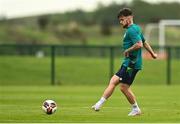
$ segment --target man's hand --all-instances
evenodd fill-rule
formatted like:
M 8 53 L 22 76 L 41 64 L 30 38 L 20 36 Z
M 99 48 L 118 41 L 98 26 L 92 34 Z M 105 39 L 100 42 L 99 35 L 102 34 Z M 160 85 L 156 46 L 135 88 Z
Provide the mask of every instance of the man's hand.
M 125 57 L 129 57 L 129 53 L 128 50 L 125 50 L 123 54 L 124 54 Z
M 157 54 L 156 53 L 152 53 L 154 54 L 151 54 L 152 58 L 155 59 L 157 58 Z

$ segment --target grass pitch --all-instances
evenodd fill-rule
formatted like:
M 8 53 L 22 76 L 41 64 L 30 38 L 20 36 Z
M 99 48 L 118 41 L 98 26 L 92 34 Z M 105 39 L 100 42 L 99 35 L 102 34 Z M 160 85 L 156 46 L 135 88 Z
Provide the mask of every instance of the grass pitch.
M 96 122 L 100 123 L 113 122 L 127 122 L 145 123 L 162 122 L 180 122 L 180 101 L 179 97 L 180 93 L 179 90 L 180 86 L 160 86 L 155 85 L 147 86 L 134 85 L 132 88 L 137 96 L 138 101 L 143 113 L 141 116 L 131 117 L 126 116 L 130 110 L 130 106 L 125 98 L 122 94 L 117 87 L 114 93 L 110 99 L 105 103 L 101 111 L 97 112 L 91 110 L 91 106 L 99 99 L 105 88 L 105 85 L 99 86 L 85 86 L 79 85 L 77 86 L 71 85 L 67 86 L 0 86 L 0 123 L 7 123 L 11 122 L 16 123 L 22 123 L 34 122 L 41 123 L 48 122 L 46 123 L 55 122 L 73 122 L 77 123 Z M 56 101 L 58 105 L 58 110 L 52 115 L 47 115 L 42 111 L 41 106 L 45 99 L 52 99 Z

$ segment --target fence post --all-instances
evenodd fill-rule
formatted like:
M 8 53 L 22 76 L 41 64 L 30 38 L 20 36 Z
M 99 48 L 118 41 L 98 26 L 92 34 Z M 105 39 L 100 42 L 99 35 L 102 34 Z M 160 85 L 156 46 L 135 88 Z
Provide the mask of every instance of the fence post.
M 51 84 L 54 85 L 55 85 L 55 47 L 53 44 L 51 47 Z
M 170 85 L 171 83 L 171 47 L 167 47 L 167 85 Z
M 110 80 L 112 76 L 113 76 L 114 70 L 114 47 L 113 46 L 109 47 L 110 49 Z

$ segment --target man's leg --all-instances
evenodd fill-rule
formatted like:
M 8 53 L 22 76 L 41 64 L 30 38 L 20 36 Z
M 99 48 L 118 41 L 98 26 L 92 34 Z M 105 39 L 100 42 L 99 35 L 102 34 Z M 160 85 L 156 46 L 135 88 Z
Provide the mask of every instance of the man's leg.
M 111 79 L 108 86 L 105 90 L 102 96 L 103 97 L 106 99 L 108 99 L 112 94 L 115 88 L 119 83 L 119 77 L 115 75 L 111 78 Z
M 100 110 L 100 108 L 105 101 L 111 96 L 115 88 L 119 83 L 119 77 L 115 75 L 111 78 L 111 79 L 108 86 L 105 90 L 100 100 L 93 106 L 91 107 L 96 111 Z
M 130 88 L 131 87 L 127 84 L 121 83 L 120 85 L 120 89 L 122 92 L 126 97 L 129 102 L 132 106 L 132 111 L 127 115 L 129 116 L 133 116 L 142 114 L 141 113 L 141 111 L 136 101 L 136 97 L 135 96 Z
M 134 104 L 136 100 L 135 96 L 131 90 L 129 85 L 121 83 L 120 85 L 120 89 L 121 91 L 126 97 L 130 104 Z

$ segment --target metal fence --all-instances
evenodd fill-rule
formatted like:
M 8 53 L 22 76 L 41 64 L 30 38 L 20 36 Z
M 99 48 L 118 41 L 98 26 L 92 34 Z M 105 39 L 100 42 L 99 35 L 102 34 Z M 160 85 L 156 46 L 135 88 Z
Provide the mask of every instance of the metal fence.
M 122 47 L 120 46 L 108 46 L 100 45 L 102 46 L 88 45 L 33 45 L 11 44 L 1 44 L 0 47 L 0 56 L 8 55 L 12 56 L 13 55 L 28 55 L 32 56 L 36 55 L 40 57 L 43 56 L 48 56 L 52 59 L 50 59 L 51 68 L 49 74 L 50 72 L 50 81 L 52 85 L 55 85 L 56 83 L 56 56 L 77 56 L 96 57 L 100 57 L 105 58 L 103 57 L 109 58 L 109 77 L 111 77 L 114 73 L 114 61 L 116 57 L 123 57 L 122 54 Z M 164 47 L 165 51 L 165 55 L 164 59 L 166 60 L 166 74 L 167 74 L 166 78 L 166 82 L 168 85 L 171 84 L 171 67 L 172 63 L 171 62 L 172 59 L 176 59 L 180 60 L 180 47 L 177 47 L 168 46 Z M 160 48 L 157 46 L 153 46 L 154 49 L 158 50 Z

